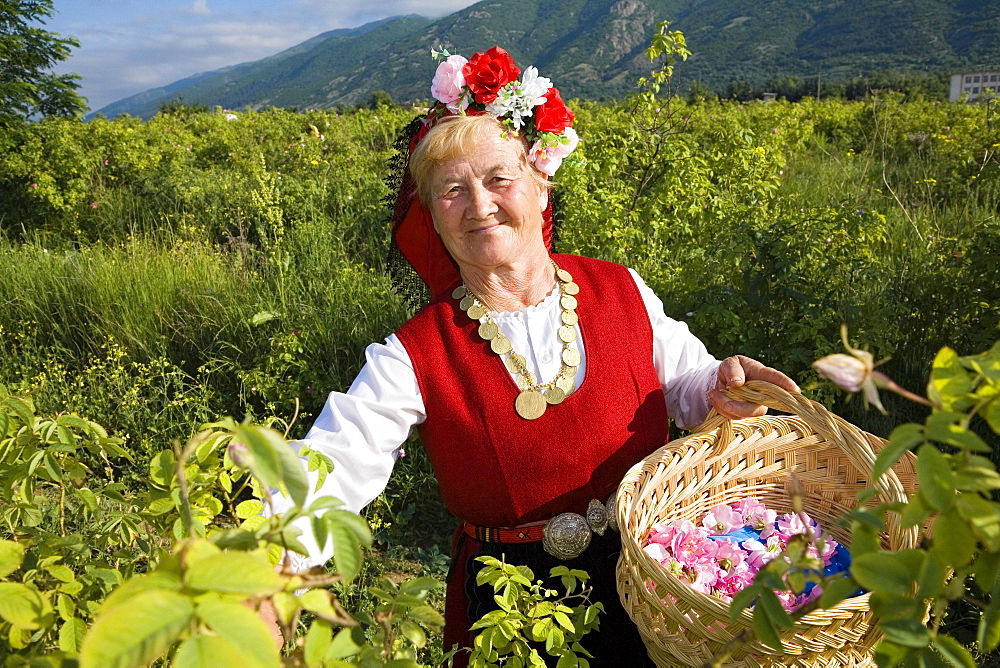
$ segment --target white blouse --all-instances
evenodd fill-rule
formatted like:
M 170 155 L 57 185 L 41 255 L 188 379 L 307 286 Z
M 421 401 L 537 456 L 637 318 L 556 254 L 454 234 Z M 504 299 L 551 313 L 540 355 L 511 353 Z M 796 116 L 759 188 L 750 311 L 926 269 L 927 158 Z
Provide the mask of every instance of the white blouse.
M 424 405 L 410 357 L 394 333 L 382 344 L 370 344 L 366 350 L 366 363 L 347 392 L 333 392 L 306 437 L 292 446 L 304 443 L 332 459 L 334 469 L 318 491 L 311 491 L 308 502 L 319 496 L 336 496 L 347 510 L 358 512 L 384 490 L 401 447 L 414 427 L 425 421 Z M 653 362 L 664 392 L 668 413 L 680 427 L 692 427 L 702 422 L 710 409 L 708 391 L 715 387 L 718 361 L 708 353 L 701 341 L 691 334 L 686 324 L 666 317 L 660 300 L 635 272 L 630 269 L 647 311 L 653 331 Z M 558 290 L 554 290 L 540 303 L 517 312 L 490 312 L 490 316 L 510 340 L 513 350 L 525 356 L 528 368 L 543 382 L 553 379 L 560 369 L 562 344 L 556 333 L 562 324 Z M 311 555 L 306 559 L 294 558 L 296 569 L 324 563 L 332 556 L 332 546 L 318 547 L 305 518 L 296 523 L 303 532 L 301 539 Z M 574 380 L 577 388 L 587 372 L 584 344 L 577 324 L 577 338 L 571 345 L 581 353 L 582 361 Z M 291 501 L 276 493 L 275 512 L 283 512 L 291 505 Z M 311 490 L 316 487 L 316 473 L 310 473 Z

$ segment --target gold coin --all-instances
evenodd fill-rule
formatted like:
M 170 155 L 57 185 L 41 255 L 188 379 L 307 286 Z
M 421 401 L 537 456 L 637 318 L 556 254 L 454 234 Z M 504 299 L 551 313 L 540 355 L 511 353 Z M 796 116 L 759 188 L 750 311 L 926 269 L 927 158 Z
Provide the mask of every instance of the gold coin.
M 469 307 L 466 311 L 470 318 L 474 320 L 478 320 L 485 316 L 486 312 L 484 308 L 480 304 L 476 303 Z
M 463 298 L 466 294 L 466 289 L 464 285 L 460 285 L 453 291 L 452 295 L 454 299 L 459 299 Z
M 563 269 L 557 269 L 556 275 L 561 282 L 566 283 L 571 282 L 573 279 L 571 274 L 567 271 Z
M 513 373 L 519 373 L 526 368 L 526 359 L 521 355 L 513 352 L 506 360 L 506 367 Z
M 478 331 L 481 337 L 486 340 L 491 340 L 497 337 L 499 333 L 499 327 L 493 322 L 488 320 L 480 325 Z
M 580 352 L 572 348 L 565 348 L 562 353 L 562 362 L 571 367 L 575 367 L 579 365 L 581 361 L 581 357 Z
M 567 376 L 560 376 L 556 381 L 556 386 L 563 391 L 564 397 L 569 396 L 572 392 L 574 388 L 574 383 L 572 378 Z
M 566 397 L 566 392 L 557 386 L 555 387 L 545 390 L 544 397 L 547 403 L 551 405 L 556 405 L 562 402 Z
M 491 349 L 496 353 L 501 355 L 510 352 L 511 348 L 510 342 L 503 334 L 497 334 L 499 335 L 491 340 Z
M 565 294 L 571 295 L 575 295 L 579 293 L 580 289 L 578 285 L 574 282 L 568 282 L 563 285 L 563 290 Z
M 564 324 L 570 326 L 576 325 L 579 320 L 578 316 L 575 311 L 565 310 L 561 312 L 561 319 Z
M 475 304 L 475 299 L 467 294 L 461 299 L 460 304 L 460 308 L 465 311 L 468 311 L 469 308 Z
M 560 301 L 561 307 L 568 310 L 572 310 L 576 308 L 578 304 L 577 299 L 573 295 L 565 294 L 561 297 Z
M 516 382 L 521 390 L 528 390 L 532 388 L 534 384 L 532 378 L 523 374 L 519 374 L 516 378 Z
M 562 370 L 563 375 L 569 378 L 574 378 L 577 374 L 579 369 L 578 366 L 564 366 Z
M 520 393 L 515 402 L 515 411 L 523 418 L 529 420 L 533 420 L 540 417 L 544 414 L 546 407 L 546 401 L 542 394 L 533 390 L 528 390 Z
M 558 329 L 558 335 L 561 340 L 567 343 L 571 342 L 576 339 L 576 332 L 573 327 L 564 325 Z

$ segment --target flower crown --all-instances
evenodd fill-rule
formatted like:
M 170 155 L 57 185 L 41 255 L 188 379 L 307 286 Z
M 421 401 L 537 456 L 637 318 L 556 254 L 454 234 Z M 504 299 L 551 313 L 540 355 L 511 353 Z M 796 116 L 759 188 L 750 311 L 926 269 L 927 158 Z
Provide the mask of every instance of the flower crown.
M 521 72 L 508 52 L 497 45 L 485 52 L 474 54 L 471 59 L 449 54 L 445 49 L 431 51 L 435 59 L 444 59 L 438 66 L 431 87 L 431 94 L 438 101 L 428 113 L 428 122 L 432 123 L 447 113 L 464 114 L 469 109 L 488 113 L 513 132 L 521 132 L 532 144 L 527 159 L 541 172 L 553 176 L 566 157 L 576 148 L 579 138 L 572 126 L 574 116 L 548 78 L 540 77 L 535 67 L 528 67 L 518 81 Z

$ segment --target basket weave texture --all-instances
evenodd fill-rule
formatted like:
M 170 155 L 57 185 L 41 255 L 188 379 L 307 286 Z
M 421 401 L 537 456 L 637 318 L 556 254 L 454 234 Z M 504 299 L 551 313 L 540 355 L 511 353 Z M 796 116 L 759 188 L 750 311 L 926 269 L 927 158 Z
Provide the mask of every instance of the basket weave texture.
M 728 603 L 693 590 L 670 574 L 642 550 L 653 524 L 685 519 L 697 523 L 713 505 L 754 497 L 779 513 L 792 512 L 792 492 L 802 497 L 804 510 L 839 542 L 850 545 L 848 533 L 836 520 L 856 506 L 855 492 L 874 486 L 882 490 L 872 503 L 903 501 L 916 490 L 917 480 L 913 455 L 903 459 L 874 485 L 869 478 L 873 462 L 885 441 L 863 431 L 826 410 L 822 405 L 767 383 L 753 381 L 730 393 L 737 400 L 762 404 L 791 415 L 730 420 L 712 416 L 695 433 L 667 444 L 630 469 L 618 489 L 616 510 L 623 546 L 617 570 L 617 584 L 623 606 L 637 625 L 651 658 L 659 666 L 699 666 L 718 654 L 739 633 L 752 627 L 752 612 L 745 609 L 735 621 L 729 619 Z M 785 651 L 779 653 L 755 639 L 737 645 L 725 666 L 875 666 L 871 651 L 882 637 L 873 623 L 867 594 L 846 600 L 830 609 L 812 611 L 781 635 Z M 881 540 L 885 549 L 898 550 L 916 547 L 917 529 L 904 530 L 891 522 Z

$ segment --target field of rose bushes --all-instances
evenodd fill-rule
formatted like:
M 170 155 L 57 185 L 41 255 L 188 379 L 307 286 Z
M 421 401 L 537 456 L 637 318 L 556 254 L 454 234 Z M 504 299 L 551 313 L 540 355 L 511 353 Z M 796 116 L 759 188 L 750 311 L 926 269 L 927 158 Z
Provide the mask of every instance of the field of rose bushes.
M 178 107 L 151 119 L 46 120 L 0 133 L 0 384 L 9 394 L 29 398 L 40 416 L 70 411 L 103 426 L 132 456 L 106 468 L 125 489 L 145 488 L 151 456 L 220 416 L 290 421 L 290 436 L 302 436 L 330 390 L 346 389 L 362 361 L 364 347 L 396 329 L 411 314 L 384 272 L 387 238 L 384 169 L 396 133 L 415 112 L 386 107 L 343 114 L 278 110 L 197 112 Z M 886 398 L 886 418 L 817 384 L 809 363 L 840 348 L 839 325 L 847 323 L 852 343 L 870 349 L 886 374 L 910 389 L 922 389 L 933 354 L 945 344 L 966 355 L 984 350 L 1000 337 L 1000 122 L 995 105 L 956 105 L 881 94 L 862 102 L 804 100 L 798 103 L 664 100 L 660 106 L 575 102 L 582 158 L 557 173 L 558 250 L 614 260 L 635 268 L 662 298 L 668 314 L 684 320 L 718 357 L 740 352 L 760 358 L 796 377 L 809 393 L 868 430 L 885 436 L 895 424 L 920 416 L 908 405 Z M 377 555 L 342 596 L 351 605 L 371 607 L 359 593 L 385 571 L 444 578 L 451 520 L 438 504 L 427 461 L 416 441 L 408 445 L 388 491 L 367 510 Z M 9 538 L 20 526 L 15 502 L 0 502 L 0 536 Z

